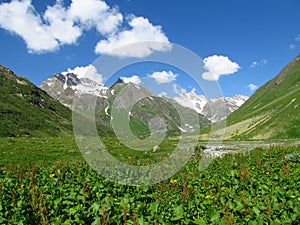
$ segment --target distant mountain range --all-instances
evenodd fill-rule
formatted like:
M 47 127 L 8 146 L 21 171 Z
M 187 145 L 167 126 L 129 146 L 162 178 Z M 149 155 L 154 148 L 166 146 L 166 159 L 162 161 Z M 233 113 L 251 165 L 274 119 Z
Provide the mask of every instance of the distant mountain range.
M 275 77 L 262 86 L 253 94 L 249 100 L 227 118 L 227 125 L 225 138 L 228 139 L 283 139 L 300 138 L 300 54 L 294 60 L 284 67 L 280 73 Z M 221 134 L 223 130 L 219 130 L 215 135 Z
M 66 106 L 71 107 L 73 98 L 74 96 L 82 94 L 82 93 L 91 94 L 104 98 L 108 98 L 111 93 L 107 93 L 110 91 L 114 91 L 113 89 L 109 90 L 109 87 L 106 87 L 99 83 L 95 81 L 91 80 L 87 78 L 79 78 L 75 73 L 60 74 L 58 73 L 48 79 L 40 85 L 40 88 L 46 91 L 50 95 L 58 100 Z M 239 95 L 232 97 L 219 97 L 211 99 L 207 99 L 204 95 L 198 95 L 193 91 L 187 93 L 182 93 L 173 99 L 182 106 L 195 110 L 196 112 L 205 116 L 209 120 L 214 123 L 226 118 L 230 114 L 234 111 L 238 109 L 248 98 L 247 96 Z M 120 79 L 115 83 L 122 83 L 124 82 Z M 224 105 L 226 107 L 220 107 Z
M 37 136 L 56 136 L 72 134 L 72 105 L 74 98 L 80 101 L 82 109 L 96 113 L 96 124 L 99 134 L 113 136 L 112 121 L 124 122 L 113 117 L 113 109 L 121 110 L 129 105 L 138 92 L 145 97 L 138 101 L 125 116 L 129 121 L 130 128 L 135 135 L 142 138 L 149 135 L 152 131 L 165 125 L 168 131 L 167 135 L 177 135 L 184 131 L 192 133 L 199 128 L 205 128 L 201 134 L 201 139 L 208 139 L 210 130 L 208 126 L 213 122 L 217 122 L 225 118 L 228 114 L 226 131 L 218 122 L 214 127 L 215 131 L 213 136 L 217 137 L 225 131 L 225 139 L 241 140 L 258 139 L 287 139 L 300 138 L 300 55 L 291 62 L 274 78 L 258 89 L 250 98 L 240 95 L 229 98 L 219 97 L 207 100 L 203 95 L 198 95 L 194 92 L 184 93 L 172 99 L 155 95 L 143 87 L 130 83 L 126 84 L 120 79 L 110 87 L 106 87 L 95 81 L 85 78 L 80 78 L 75 74 L 56 74 L 41 84 L 39 89 L 24 77 L 18 77 L 10 70 L 0 65 L 0 137 Z M 96 106 L 91 106 L 88 98 L 81 96 L 97 96 Z M 185 124 L 180 123 L 180 115 L 187 115 Z M 152 118 L 162 118 L 165 124 L 161 121 Z M 226 106 L 220 110 L 220 105 Z M 126 93 L 124 97 L 121 92 Z
M 101 118 L 99 122 L 104 130 L 111 130 L 111 120 L 117 118 L 112 118 L 111 113 L 111 109 L 117 93 L 126 90 L 127 95 L 122 98 L 119 98 L 118 107 L 125 108 L 130 104 L 130 100 L 138 93 L 150 97 L 147 97 L 138 102 L 131 111 L 129 115 L 131 126 L 138 136 L 150 135 L 149 125 L 150 121 L 152 128 L 159 127 L 163 124 L 158 120 L 153 124 L 153 118 L 158 117 L 163 118 L 167 125 L 168 135 L 176 135 L 181 133 L 179 132 L 193 132 L 194 130 L 208 126 L 211 123 L 204 116 L 189 108 L 183 106 L 168 98 L 156 96 L 146 89 L 140 86 L 130 83 L 124 83 L 120 78 L 110 87 L 106 87 L 101 84 L 86 78 L 79 78 L 76 74 L 70 73 L 65 74 L 56 74 L 41 84 L 40 88 L 47 92 L 51 96 L 55 98 L 68 107 L 72 108 L 73 98 L 77 98 L 77 101 L 81 101 L 82 95 L 93 95 L 98 97 L 96 111 Z M 200 122 L 200 124 L 193 120 L 189 121 L 182 126 L 178 113 L 178 109 L 182 114 L 186 115 L 190 114 L 196 116 Z M 86 110 L 93 110 L 92 108 L 88 108 L 88 104 L 82 101 L 82 106 L 84 106 Z
M 193 109 L 197 112 L 203 115 L 213 123 L 218 122 L 224 119 L 229 115 L 240 107 L 249 97 L 241 95 L 236 95 L 232 97 L 217 97 L 212 99 L 208 99 L 203 95 L 198 95 L 193 91 L 186 93 L 182 93 L 178 96 L 173 99 L 183 106 Z

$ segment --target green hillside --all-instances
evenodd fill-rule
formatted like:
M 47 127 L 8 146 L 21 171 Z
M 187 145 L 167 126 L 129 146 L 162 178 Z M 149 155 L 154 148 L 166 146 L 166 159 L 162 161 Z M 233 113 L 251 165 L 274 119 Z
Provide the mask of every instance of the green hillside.
M 167 136 L 173 136 L 180 135 L 181 131 L 180 129 L 185 129 L 185 127 L 181 127 L 181 119 L 179 113 L 182 115 L 190 115 L 185 118 L 187 123 L 196 127 L 200 128 L 209 126 L 210 121 L 203 116 L 197 113 L 193 110 L 182 106 L 168 98 L 164 98 L 155 96 L 149 91 L 143 87 L 132 84 L 117 83 L 110 88 L 115 90 L 115 94 L 109 96 L 107 100 L 109 105 L 112 106 L 115 99 L 118 94 L 123 91 L 128 93 L 120 96 L 122 96 L 118 101 L 117 105 L 121 106 L 130 104 L 132 97 L 138 93 L 144 95 L 152 97 L 146 97 L 137 102 L 134 105 L 131 111 L 130 122 L 129 124 L 131 128 L 132 132 L 138 136 L 146 136 L 150 135 L 150 130 L 148 126 L 149 122 L 154 118 L 160 118 L 164 120 L 166 124 L 167 128 Z M 126 118 L 127 120 L 127 114 L 123 117 Z M 122 123 L 124 122 L 120 121 L 118 122 Z M 156 126 L 160 126 L 157 123 Z
M 258 89 L 249 100 L 244 103 L 241 107 L 227 118 L 227 125 L 226 138 L 239 139 L 289 139 L 300 138 L 300 55 L 291 62 L 274 78 Z
M 43 91 L 34 85 L 25 78 L 16 76 L 12 71 L 0 65 L 0 137 L 32 136 L 57 136 L 68 133 L 71 133 L 72 128 L 71 119 L 71 110 L 61 104 L 56 100 L 52 98 Z

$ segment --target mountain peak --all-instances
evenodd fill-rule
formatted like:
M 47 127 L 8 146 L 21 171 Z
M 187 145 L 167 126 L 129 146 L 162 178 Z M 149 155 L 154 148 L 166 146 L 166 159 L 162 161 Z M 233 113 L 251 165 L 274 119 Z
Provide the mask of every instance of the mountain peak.
M 58 100 L 65 105 L 71 107 L 73 100 L 73 96 L 76 94 L 91 94 L 97 96 L 103 96 L 106 92 L 108 88 L 104 86 L 96 81 L 86 77 L 82 77 L 80 78 L 77 74 L 73 73 L 58 73 L 41 83 L 39 87 L 48 93 L 49 95 Z
M 6 76 L 10 78 L 16 78 L 16 75 L 13 73 L 15 72 L 13 72 L 9 69 L 1 65 L 0 66 L 0 74 L 4 76 Z
M 111 88 L 118 84 L 122 84 L 125 82 L 120 78 L 118 78 L 111 86 Z
M 203 115 L 207 118 L 213 122 L 217 122 L 225 118 L 234 111 L 238 109 L 249 97 L 241 95 L 236 95 L 232 97 L 221 97 L 219 96 L 211 99 L 207 99 L 204 95 L 199 95 L 193 90 L 187 93 L 185 92 L 179 94 L 178 96 L 174 98 L 175 101 L 183 106 L 190 108 Z M 225 110 L 224 108 L 225 105 Z

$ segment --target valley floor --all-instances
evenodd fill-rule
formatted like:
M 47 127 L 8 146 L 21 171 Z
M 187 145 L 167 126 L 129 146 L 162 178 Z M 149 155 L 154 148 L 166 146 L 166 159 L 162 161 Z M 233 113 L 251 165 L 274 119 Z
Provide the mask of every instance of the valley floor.
M 75 143 L 62 138 L 38 139 L 27 139 L 5 138 L 0 140 L 1 153 L 0 186 L 0 224 L 7 224 L 296 224 L 300 224 L 300 148 L 298 144 L 288 146 L 278 145 L 274 143 L 256 143 L 262 145 L 251 151 L 241 151 L 240 147 L 253 146 L 253 142 L 244 142 L 236 145 L 235 154 L 229 154 L 214 159 L 205 170 L 201 170 L 201 164 L 204 154 L 198 152 L 180 171 L 168 179 L 153 185 L 141 186 L 127 186 L 109 181 L 101 176 L 84 161 L 76 147 Z M 125 163 L 137 165 L 141 159 L 138 155 L 128 158 L 127 154 L 123 159 Z M 228 141 L 227 146 L 214 150 L 219 151 L 233 150 L 232 145 Z M 173 146 L 176 142 L 176 138 L 167 142 L 162 146 Z M 107 144 L 112 143 L 114 139 L 108 139 Z M 160 153 L 159 158 L 168 154 Z

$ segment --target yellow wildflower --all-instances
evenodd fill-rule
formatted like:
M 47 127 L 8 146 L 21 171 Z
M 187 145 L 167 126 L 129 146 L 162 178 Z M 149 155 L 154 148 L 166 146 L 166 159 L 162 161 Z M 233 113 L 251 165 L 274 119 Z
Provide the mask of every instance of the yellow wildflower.
M 172 184 L 176 184 L 177 182 L 177 180 L 173 179 L 171 179 L 170 182 Z
M 50 174 L 49 177 L 52 178 L 56 175 L 54 174 Z
M 208 200 L 212 197 L 209 195 L 208 195 L 204 198 Z

